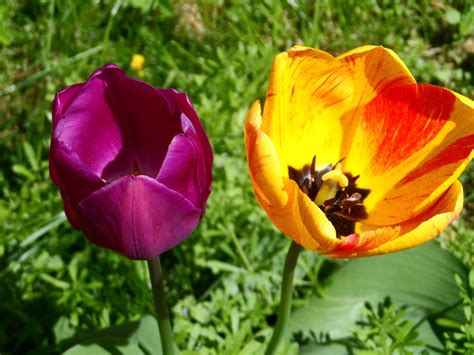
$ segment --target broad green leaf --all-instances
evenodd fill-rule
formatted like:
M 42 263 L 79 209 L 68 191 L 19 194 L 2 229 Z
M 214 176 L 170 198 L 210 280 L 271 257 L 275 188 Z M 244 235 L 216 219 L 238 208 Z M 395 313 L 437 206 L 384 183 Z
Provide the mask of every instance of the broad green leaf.
M 326 298 L 341 296 L 361 297 L 374 296 L 381 300 L 388 295 L 395 303 L 421 307 L 429 312 L 439 312 L 452 306 L 460 301 L 459 289 L 455 282 L 455 277 L 457 273 L 466 285 L 467 279 L 467 271 L 464 265 L 450 253 L 440 248 L 436 241 L 403 252 L 368 258 L 355 259 L 350 261 L 338 270 L 328 277 L 324 293 Z M 459 307 L 447 313 L 449 317 L 462 321 L 464 319 L 462 311 Z
M 98 338 L 92 341 L 85 341 L 81 343 L 76 345 L 64 352 L 64 355 L 85 355 L 116 354 L 139 355 L 143 355 L 145 354 L 140 348 L 137 344 L 131 343 L 123 339 L 110 337 L 110 338 L 105 337 L 103 338 Z
M 348 353 L 347 348 L 340 344 L 336 344 L 320 345 L 312 343 L 300 347 L 300 355 L 311 355 L 315 354 L 322 355 L 347 355 Z
M 328 276 L 325 281 L 326 285 L 323 290 L 324 297 L 313 297 L 307 305 L 294 311 L 291 318 L 291 328 L 293 332 L 303 332 L 307 337 L 311 332 L 317 337 L 323 334 L 328 334 L 333 339 L 339 339 L 351 335 L 352 330 L 362 315 L 362 310 L 366 301 L 375 304 L 382 301 L 387 296 L 391 298 L 394 303 L 409 305 L 412 312 L 406 316 L 413 320 L 418 321 L 426 315 L 432 315 L 447 310 L 442 317 L 448 317 L 462 321 L 463 317 L 462 311 L 459 306 L 449 311 L 448 309 L 460 301 L 459 290 L 454 280 L 456 274 L 460 275 L 463 282 L 467 282 L 467 271 L 460 261 L 433 242 L 404 252 L 370 258 L 356 259 L 350 261 Z M 418 329 L 421 340 L 434 346 L 440 346 L 439 342 L 428 322 L 424 321 Z
M 375 301 L 375 298 L 365 297 L 350 297 L 350 291 L 345 296 L 328 298 L 312 298 L 307 305 L 294 311 L 291 318 L 290 324 L 292 331 L 300 331 L 306 334 L 311 331 L 318 337 L 321 333 L 328 334 L 334 339 L 350 336 L 352 329 L 355 325 L 356 321 L 360 319 L 362 314 L 362 310 L 366 301 Z
M 161 355 L 161 344 L 158 327 L 155 318 L 150 315 L 146 315 L 141 320 L 118 326 L 111 327 L 80 335 L 63 341 L 60 345 L 60 349 L 71 351 L 90 351 L 82 353 L 80 352 L 71 354 L 90 354 L 99 348 L 103 348 L 107 350 L 115 346 L 121 353 L 132 354 L 136 354 L 135 349 L 143 350 L 140 354 L 144 351 L 148 354 Z M 126 347 L 127 352 L 121 348 Z

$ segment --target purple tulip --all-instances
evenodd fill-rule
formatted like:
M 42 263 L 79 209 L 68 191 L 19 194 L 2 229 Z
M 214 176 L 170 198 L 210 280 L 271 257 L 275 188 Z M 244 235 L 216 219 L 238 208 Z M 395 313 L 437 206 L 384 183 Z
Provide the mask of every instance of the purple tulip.
M 172 248 L 189 237 L 203 216 L 212 180 L 212 150 L 208 139 L 195 110 L 186 94 L 172 89 L 158 89 L 139 80 L 128 78 L 122 69 L 114 65 L 108 65 L 95 71 L 86 82 L 70 86 L 56 94 L 53 104 L 53 129 L 50 154 L 50 176 L 60 191 L 68 219 L 75 228 L 82 230 L 89 240 L 100 247 L 111 249 L 131 259 L 150 259 Z

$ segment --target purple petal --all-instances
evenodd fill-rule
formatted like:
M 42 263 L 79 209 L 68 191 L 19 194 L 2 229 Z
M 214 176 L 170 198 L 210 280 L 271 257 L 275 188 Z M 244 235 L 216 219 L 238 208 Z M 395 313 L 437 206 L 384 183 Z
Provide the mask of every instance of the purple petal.
M 104 97 L 107 86 L 105 82 L 95 77 L 84 84 L 75 97 L 73 101 L 63 114 L 63 118 L 58 121 L 53 134 L 53 140 L 65 143 L 96 176 L 101 177 L 105 167 L 120 156 L 120 165 L 112 172 L 118 176 L 129 174 L 132 169 L 133 162 L 130 154 L 123 145 L 121 132 Z
M 181 132 L 180 117 L 180 111 L 176 105 L 171 105 L 161 93 L 161 91 L 141 81 L 126 77 L 124 73 L 114 68 L 110 69 L 105 68 L 101 74 L 97 76 L 107 83 L 107 89 L 105 93 L 105 97 L 120 128 L 124 144 L 132 152 L 134 165 L 133 170 L 138 170 L 138 173 L 152 177 L 156 176 L 166 155 L 169 144 L 175 135 Z
M 53 127 L 55 127 L 57 123 L 62 116 L 62 115 L 67 109 L 84 84 L 80 82 L 79 84 L 75 84 L 68 87 L 57 93 L 53 101 L 52 108 L 52 117 Z
M 187 239 L 198 224 L 201 214 L 201 210 L 196 208 L 180 194 L 153 179 L 146 176 L 141 175 L 125 177 L 110 184 L 92 194 L 80 203 L 77 212 L 84 232 L 91 241 L 99 246 L 111 249 L 133 259 L 150 259 L 172 248 Z
M 181 119 L 183 129 L 183 133 L 174 137 L 169 147 L 168 152 L 158 175 L 157 180 L 172 189 L 180 193 L 192 202 L 197 207 L 204 209 L 206 200 L 209 193 L 209 186 L 206 175 L 206 163 L 203 150 L 200 142 L 195 130 L 190 121 L 183 113 Z
M 174 89 L 163 89 L 162 92 L 171 102 L 178 104 L 182 112 L 188 117 L 194 128 L 201 144 L 202 150 L 203 151 L 206 169 L 206 174 L 209 187 L 212 181 L 212 169 L 213 155 L 211 145 L 200 120 L 187 94 Z M 210 187 L 209 192 L 210 194 Z
M 54 166 L 55 172 L 53 182 L 57 185 L 61 192 L 67 216 L 69 220 L 74 227 L 79 228 L 79 224 L 74 211 L 79 202 L 92 193 L 105 185 L 101 179 L 91 172 L 89 168 L 82 162 L 78 155 L 62 142 L 57 142 L 51 147 L 50 170 Z

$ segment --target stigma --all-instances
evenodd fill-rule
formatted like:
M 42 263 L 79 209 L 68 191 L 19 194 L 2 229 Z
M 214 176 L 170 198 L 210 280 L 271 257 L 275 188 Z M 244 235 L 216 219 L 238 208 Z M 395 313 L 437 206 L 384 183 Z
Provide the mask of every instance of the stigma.
M 314 156 L 311 163 L 305 165 L 300 170 L 288 165 L 288 170 L 289 178 L 295 181 L 302 192 L 306 194 L 325 214 L 334 226 L 338 238 L 355 233 L 355 224 L 359 221 L 367 218 L 368 216 L 363 202 L 370 192 L 370 190 L 357 187 L 356 181 L 360 176 L 355 176 L 342 170 L 342 159 L 334 165 L 329 165 L 320 170 L 316 170 L 316 157 Z

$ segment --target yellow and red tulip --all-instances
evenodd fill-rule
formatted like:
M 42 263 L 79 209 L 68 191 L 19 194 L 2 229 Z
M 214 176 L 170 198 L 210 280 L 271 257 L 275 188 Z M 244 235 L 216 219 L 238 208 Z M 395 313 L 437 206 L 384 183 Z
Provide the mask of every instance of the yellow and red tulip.
M 419 245 L 435 237 L 460 214 L 463 204 L 463 190 L 458 178 L 473 157 L 474 125 L 473 101 L 447 89 L 429 84 L 418 84 L 400 58 L 391 50 L 376 46 L 363 46 L 337 57 L 316 49 L 297 46 L 276 56 L 273 64 L 263 115 L 259 100 L 252 105 L 245 122 L 245 141 L 250 174 L 257 200 L 275 225 L 286 235 L 306 248 L 333 257 L 357 257 L 390 253 Z

